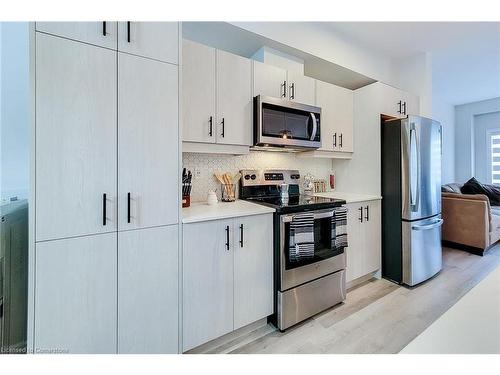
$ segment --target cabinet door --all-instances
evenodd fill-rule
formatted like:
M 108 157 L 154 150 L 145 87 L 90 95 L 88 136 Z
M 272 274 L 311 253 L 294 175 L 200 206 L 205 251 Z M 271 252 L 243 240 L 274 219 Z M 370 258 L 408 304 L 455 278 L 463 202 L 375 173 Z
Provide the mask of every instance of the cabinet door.
M 277 98 L 287 98 L 287 85 L 286 87 L 287 74 L 286 70 L 270 65 L 262 63 L 257 61 L 253 61 L 253 97 L 260 95 L 265 96 L 269 96 Z
M 404 100 L 405 105 L 404 109 L 406 110 L 405 115 L 420 115 L 420 106 L 419 97 L 410 93 L 402 91 L 401 90 L 402 98 L 403 102 Z
M 225 334 L 233 330 L 233 220 L 218 220 L 206 222 L 186 224 L 183 227 L 183 351 L 186 351 Z M 229 228 L 229 250 L 226 245 L 227 241 L 227 228 Z
M 363 217 L 363 224 L 361 221 L 361 211 L 362 203 L 352 203 L 346 205 L 348 209 L 347 225 L 348 241 L 348 246 L 346 250 L 347 259 L 346 274 L 346 282 L 349 282 L 361 276 L 363 271 L 364 242 L 364 231 L 365 227 Z
M 365 217 L 364 223 L 365 227 L 365 243 L 363 261 L 364 259 L 363 268 L 363 275 L 376 271 L 381 267 L 381 201 L 370 201 L 362 203 L 365 209 L 364 213 Z M 368 212 L 366 209 L 368 206 Z
M 178 225 L 168 226 L 122 232 L 118 233 L 118 353 L 141 353 L 148 354 L 178 353 Z
M 119 230 L 149 227 L 177 223 L 178 219 L 179 194 L 178 168 L 178 70 L 177 66 L 132 55 L 119 53 L 118 107 L 119 205 Z M 128 196 L 130 192 L 130 203 Z
M 216 49 L 187 40 L 183 40 L 183 64 L 182 69 L 183 79 L 182 83 L 183 107 L 183 141 L 214 143 L 216 139 L 215 99 L 216 69 L 215 63 L 216 57 Z
M 38 31 L 91 44 L 117 50 L 117 22 L 36 22 L 36 31 Z
M 36 222 L 36 237 L 37 241 L 116 231 L 117 137 L 117 87 L 116 52 L 82 43 L 38 33 L 36 37 Z M 102 219 L 106 205 L 106 220 Z
M 106 234 L 43 242 L 36 244 L 36 267 L 35 323 L 34 346 L 35 352 L 92 353 L 116 353 L 117 299 L 117 232 Z
M 178 64 L 179 26 L 177 22 L 118 22 L 118 51 L 125 52 L 174 64 Z
M 376 83 L 377 87 L 377 98 L 373 98 L 376 100 L 380 100 L 380 113 L 397 118 L 405 117 L 402 106 L 404 101 L 403 95 L 401 90 L 385 84 L 379 82 Z
M 251 60 L 222 51 L 217 50 L 217 120 L 218 126 L 217 139 L 217 143 L 240 145 L 246 145 L 250 146 L 252 143 L 252 97 Z
M 353 91 L 326 82 L 316 81 L 316 98 L 317 106 L 321 108 L 321 130 L 322 146 L 320 150 L 346 152 L 353 152 L 353 139 L 354 135 L 353 128 L 354 109 L 353 106 L 354 98 Z
M 235 219 L 234 234 L 234 330 L 273 314 L 273 215 L 258 215 Z
M 287 78 L 288 92 L 287 92 L 289 100 L 296 102 L 310 105 L 314 106 L 316 103 L 315 86 L 316 88 L 316 80 L 312 78 L 305 76 L 300 73 L 292 71 L 288 71 Z

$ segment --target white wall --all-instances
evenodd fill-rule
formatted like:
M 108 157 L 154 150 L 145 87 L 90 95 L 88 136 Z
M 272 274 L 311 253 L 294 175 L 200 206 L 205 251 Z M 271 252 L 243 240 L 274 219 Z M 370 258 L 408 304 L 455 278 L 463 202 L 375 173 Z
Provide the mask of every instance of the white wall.
M 384 55 L 365 46 L 361 46 L 345 36 L 335 32 L 320 22 L 313 23 L 301 22 L 233 22 L 231 24 L 303 51 L 352 70 L 364 75 L 393 85 L 397 85 L 394 75 L 393 61 Z
M 458 182 L 464 182 L 475 175 L 475 171 L 474 122 L 474 116 L 500 111 L 500 97 L 492 99 L 461 105 L 455 107 L 455 177 Z
M 432 105 L 432 118 L 440 122 L 443 130 L 442 135 L 442 184 L 450 183 L 455 181 L 455 107 L 451 104 L 446 102 L 440 98 L 434 97 Z
M 20 198 L 26 198 L 29 185 L 29 89 L 29 42 L 28 23 L 14 22 L 3 22 L 2 26 L 1 41 L 1 109 L 0 158 L 1 176 L 0 197 L 7 198 L 14 195 Z

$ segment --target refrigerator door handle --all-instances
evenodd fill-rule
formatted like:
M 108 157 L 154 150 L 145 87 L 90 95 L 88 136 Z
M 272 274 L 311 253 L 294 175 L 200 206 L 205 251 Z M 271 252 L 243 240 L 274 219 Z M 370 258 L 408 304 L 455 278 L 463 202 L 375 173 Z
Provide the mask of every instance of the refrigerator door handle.
M 412 207 L 412 211 L 418 211 L 419 197 L 419 192 L 418 188 L 420 181 L 420 160 L 418 139 L 416 133 L 415 125 L 412 123 L 410 130 L 410 163 L 411 167 L 410 174 L 410 204 Z
M 412 230 L 428 230 L 433 229 L 442 225 L 444 221 L 443 219 L 439 219 L 428 225 L 412 225 Z

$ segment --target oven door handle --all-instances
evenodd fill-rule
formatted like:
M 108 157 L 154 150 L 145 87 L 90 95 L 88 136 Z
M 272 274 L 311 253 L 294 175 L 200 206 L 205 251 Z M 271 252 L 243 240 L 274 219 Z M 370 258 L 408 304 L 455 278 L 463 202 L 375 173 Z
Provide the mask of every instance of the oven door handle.
M 333 212 L 335 211 L 331 210 L 333 211 L 322 212 L 314 214 L 314 219 L 320 219 L 324 218 L 333 217 Z M 285 215 L 287 216 L 283 216 L 282 219 L 283 223 L 287 223 L 292 221 L 295 215 Z

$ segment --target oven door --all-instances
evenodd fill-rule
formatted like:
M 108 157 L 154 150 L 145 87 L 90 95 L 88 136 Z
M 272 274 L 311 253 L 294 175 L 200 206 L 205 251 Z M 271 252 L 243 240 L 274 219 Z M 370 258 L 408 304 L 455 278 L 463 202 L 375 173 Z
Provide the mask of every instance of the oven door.
M 257 133 L 256 145 L 261 146 L 265 145 L 304 148 L 317 148 L 321 146 L 320 127 L 320 122 L 321 112 L 320 108 L 287 101 L 280 99 L 258 96 L 256 99 L 256 135 Z
M 333 210 L 319 210 L 314 212 L 314 257 L 309 259 L 292 262 L 289 255 L 290 235 L 290 225 L 293 219 L 294 214 L 282 215 L 280 219 L 280 291 L 284 291 L 310 281 L 340 270 L 345 269 L 346 261 L 344 250 L 334 250 L 331 245 L 331 221 L 333 214 Z

